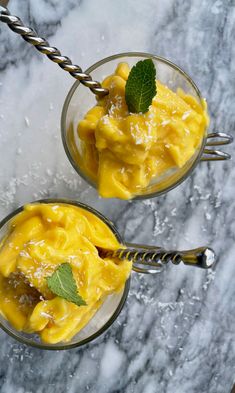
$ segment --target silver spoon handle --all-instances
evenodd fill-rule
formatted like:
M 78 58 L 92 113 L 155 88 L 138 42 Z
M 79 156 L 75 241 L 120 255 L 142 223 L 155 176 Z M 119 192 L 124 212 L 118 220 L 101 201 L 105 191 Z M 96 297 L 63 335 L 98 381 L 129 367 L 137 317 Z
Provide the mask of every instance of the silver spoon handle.
M 143 273 L 150 273 L 157 272 L 166 264 L 171 261 L 173 264 L 178 265 L 181 261 L 186 265 L 188 265 L 205 269 L 211 268 L 215 261 L 215 254 L 213 250 L 206 247 L 202 247 L 190 250 L 180 251 L 167 251 L 161 248 L 155 248 L 148 246 L 142 246 L 132 245 L 135 247 L 131 248 L 131 244 L 128 244 L 128 248 L 122 249 L 117 250 L 112 252 L 112 256 L 116 256 L 122 260 L 127 259 L 133 261 L 133 270 Z
M 25 26 L 21 20 L 21 19 L 16 16 L 11 15 L 8 9 L 0 5 L 0 20 L 8 25 L 11 30 L 18 34 L 22 36 L 23 39 L 33 45 L 37 50 L 43 54 L 47 55 L 48 58 L 59 65 L 62 69 L 70 73 L 73 77 L 77 79 L 84 85 L 89 88 L 95 94 L 101 97 L 109 93 L 107 89 L 102 88 L 100 83 L 96 81 L 93 81 L 90 75 L 81 71 L 83 70 L 77 65 L 72 64 L 72 61 L 66 56 L 62 56 L 60 51 L 55 47 L 51 47 L 48 42 L 48 41 L 40 37 L 30 28 Z

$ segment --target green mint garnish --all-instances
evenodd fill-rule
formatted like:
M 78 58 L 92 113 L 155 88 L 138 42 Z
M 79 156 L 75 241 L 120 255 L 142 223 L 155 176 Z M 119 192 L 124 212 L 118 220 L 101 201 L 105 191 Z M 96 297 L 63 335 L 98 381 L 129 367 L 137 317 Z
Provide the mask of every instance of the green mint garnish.
M 128 79 L 126 83 L 125 92 L 125 97 L 126 101 L 129 111 L 133 113 L 137 113 L 141 112 L 143 113 L 147 112 L 152 102 L 153 97 L 156 95 L 156 70 L 153 61 L 150 59 L 145 59 L 147 60 L 139 61 L 131 70 Z
M 69 263 L 64 263 L 60 265 L 50 277 L 47 277 L 47 283 L 50 290 L 56 295 L 62 298 L 79 306 L 86 305 L 86 303 L 80 295 L 79 295 L 75 279 L 74 280 L 72 269 Z

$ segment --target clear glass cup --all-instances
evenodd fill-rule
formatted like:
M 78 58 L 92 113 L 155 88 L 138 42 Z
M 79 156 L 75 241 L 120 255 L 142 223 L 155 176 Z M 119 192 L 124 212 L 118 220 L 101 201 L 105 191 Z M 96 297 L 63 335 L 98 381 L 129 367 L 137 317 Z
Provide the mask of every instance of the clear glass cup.
M 87 87 L 85 87 L 77 80 L 73 85 L 67 96 L 63 107 L 61 121 L 61 127 L 62 139 L 65 151 L 72 165 L 79 175 L 96 189 L 97 187 L 96 183 L 90 179 L 81 167 L 82 160 L 80 140 L 77 133 L 77 126 L 88 110 L 96 104 L 96 98 Z M 185 93 L 192 95 L 202 106 L 202 97 L 198 88 L 191 78 L 180 68 L 171 62 L 163 58 L 149 54 L 136 52 L 130 52 L 111 56 L 100 61 L 88 68 L 86 72 L 90 74 L 94 80 L 102 81 L 108 75 L 112 74 L 119 62 L 127 62 L 131 67 L 140 60 L 151 58 L 156 66 L 158 79 L 172 90 L 175 91 L 179 88 L 183 89 Z M 223 133 L 218 133 L 208 134 L 206 129 L 200 145 L 191 158 L 182 168 L 174 168 L 168 171 L 163 175 L 154 179 L 145 189 L 141 190 L 139 194 L 134 195 L 132 199 L 144 199 L 158 196 L 169 191 L 177 186 L 189 176 L 200 161 L 212 161 L 230 159 L 229 155 L 220 151 L 206 148 L 209 146 L 216 146 L 231 143 L 232 137 Z
M 60 350 L 69 349 L 82 346 L 96 339 L 112 325 L 121 311 L 125 303 L 129 291 L 130 283 L 130 277 L 126 282 L 122 291 L 118 293 L 115 293 L 107 297 L 103 304 L 85 327 L 68 342 L 53 344 L 44 343 L 40 341 L 40 337 L 36 334 L 30 334 L 18 331 L 0 314 L 0 326 L 4 331 L 17 340 L 25 344 L 42 349 L 51 350 Z M 112 222 L 111 222 L 100 213 L 94 209 L 82 203 L 63 199 L 47 199 L 34 202 L 32 203 L 62 203 L 77 206 L 90 212 L 102 220 L 112 231 L 120 243 L 122 243 L 122 239 Z M 4 238 L 8 232 L 11 219 L 21 212 L 23 210 L 23 206 L 22 206 L 3 219 L 0 224 L 0 239 Z

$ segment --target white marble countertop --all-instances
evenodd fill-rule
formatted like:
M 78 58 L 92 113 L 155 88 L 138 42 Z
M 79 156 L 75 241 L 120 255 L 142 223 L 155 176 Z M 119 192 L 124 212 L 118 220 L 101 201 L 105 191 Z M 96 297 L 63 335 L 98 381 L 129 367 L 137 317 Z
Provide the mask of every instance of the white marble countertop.
M 219 260 L 214 271 L 204 271 L 182 266 L 168 266 L 164 272 L 156 277 L 133 274 L 130 293 L 124 309 L 112 328 L 95 342 L 83 348 L 62 352 L 41 351 L 20 344 L 0 331 L 0 393 L 12 393 L 92 392 L 97 393 L 229 393 L 234 382 L 235 368 L 235 349 L 234 345 L 235 325 L 235 269 L 234 222 L 235 212 L 234 189 L 235 170 L 233 161 L 213 164 L 201 163 L 188 180 L 165 196 L 153 200 L 129 202 L 114 200 L 103 200 L 76 175 L 64 153 L 60 136 L 60 114 L 65 96 L 73 82 L 72 78 L 14 34 L 4 24 L 0 27 L 0 219 L 23 203 L 45 197 L 68 197 L 91 204 L 112 219 L 127 240 L 164 246 L 170 248 L 189 248 L 210 243 L 216 251 Z M 124 51 L 145 51 L 166 57 L 179 65 L 191 75 L 207 99 L 211 116 L 210 129 L 234 133 L 235 118 L 234 103 L 235 70 L 234 43 L 235 4 L 233 0 L 218 1 L 128 0 L 122 1 L 98 0 L 62 0 L 23 1 L 11 0 L 8 8 L 80 65 L 85 68 L 105 56 Z M 226 151 L 233 152 L 233 146 Z

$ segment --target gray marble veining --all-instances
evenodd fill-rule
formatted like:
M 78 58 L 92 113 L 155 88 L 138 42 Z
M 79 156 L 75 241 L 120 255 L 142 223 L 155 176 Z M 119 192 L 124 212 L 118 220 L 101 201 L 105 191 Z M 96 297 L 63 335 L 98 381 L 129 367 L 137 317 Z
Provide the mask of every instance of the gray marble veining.
M 104 201 L 75 174 L 64 153 L 60 137 L 60 114 L 64 98 L 74 80 L 38 53 L 13 33 L 4 25 L 0 25 L 0 218 L 2 218 L 20 204 L 43 197 L 70 197 L 91 204 L 113 220 L 126 240 L 170 247 L 186 248 L 209 244 L 217 251 L 218 260 L 215 270 L 206 272 L 182 266 L 168 266 L 160 276 L 143 276 L 133 273 L 130 293 L 124 309 L 113 327 L 95 342 L 83 348 L 64 352 L 45 352 L 24 346 L 14 341 L 4 333 L 0 331 L 0 393 L 94 392 L 99 393 L 229 393 L 235 378 L 235 284 L 235 245 L 235 209 L 234 192 L 235 170 L 233 161 L 213 164 L 201 163 L 188 180 L 165 196 L 153 200 L 128 202 L 115 200 Z M 208 101 L 211 118 L 210 130 L 234 133 L 235 123 L 234 99 L 235 73 L 235 0 L 174 1 L 170 0 L 128 0 L 116 2 L 108 0 L 67 0 L 21 1 L 13 0 L 8 3 L 11 10 L 81 66 L 87 67 L 99 59 L 114 53 L 139 50 L 154 53 L 168 58 L 179 65 L 191 75 Z M 232 154 L 234 147 L 225 148 Z

